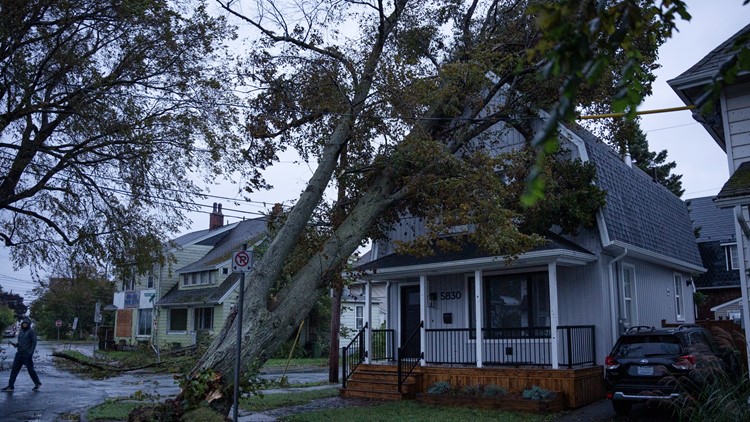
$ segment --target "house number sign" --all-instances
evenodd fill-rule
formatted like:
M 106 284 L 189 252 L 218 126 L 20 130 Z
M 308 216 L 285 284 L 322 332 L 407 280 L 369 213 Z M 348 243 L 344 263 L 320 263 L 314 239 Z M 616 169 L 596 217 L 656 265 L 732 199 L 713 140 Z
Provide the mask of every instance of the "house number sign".
M 440 300 L 457 300 L 461 299 L 462 295 L 460 291 L 449 291 L 447 292 L 440 292 Z

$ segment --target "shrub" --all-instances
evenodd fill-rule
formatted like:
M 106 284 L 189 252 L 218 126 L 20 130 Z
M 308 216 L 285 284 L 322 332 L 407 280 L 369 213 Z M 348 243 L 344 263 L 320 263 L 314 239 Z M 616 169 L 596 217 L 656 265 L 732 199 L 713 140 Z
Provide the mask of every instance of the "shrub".
M 721 353 L 719 357 L 709 353 L 694 353 L 697 361 L 696 368 L 688 378 L 672 379 L 684 393 L 684 399 L 673 402 L 676 412 L 681 419 L 693 421 L 728 421 L 750 420 L 750 406 L 747 401 L 750 396 L 750 382 L 747 371 L 743 368 L 739 357 L 738 346 L 744 347 L 745 341 L 744 336 L 736 332 L 731 334 L 715 327 L 712 333 Z
M 451 393 L 451 386 L 449 382 L 443 381 L 433 383 L 428 389 L 427 392 L 430 395 L 445 395 Z
M 492 384 L 485 386 L 482 396 L 486 398 L 499 398 L 507 396 L 507 391 L 501 387 Z
M 529 389 L 527 389 L 522 392 L 522 398 L 538 401 L 554 398 L 554 393 L 546 389 L 542 388 L 538 386 L 533 386 Z
M 459 391 L 459 395 L 464 396 L 471 397 L 475 397 L 480 396 L 481 391 L 481 387 L 478 385 L 464 385 Z

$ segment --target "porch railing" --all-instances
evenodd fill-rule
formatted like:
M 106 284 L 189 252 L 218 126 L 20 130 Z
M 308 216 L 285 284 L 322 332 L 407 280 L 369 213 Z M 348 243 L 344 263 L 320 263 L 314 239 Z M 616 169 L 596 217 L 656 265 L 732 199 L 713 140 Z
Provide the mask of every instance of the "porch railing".
M 507 329 L 482 329 L 483 336 L 482 363 L 489 365 L 538 366 L 552 365 L 550 341 L 550 327 L 526 327 Z M 476 349 L 475 328 L 464 329 L 426 329 L 425 362 L 435 364 L 476 364 Z M 588 365 L 594 365 L 596 360 L 594 326 L 557 326 L 558 358 L 559 365 L 568 367 Z
M 424 326 L 424 321 L 420 321 L 419 326 L 414 330 L 403 344 L 398 349 L 398 391 L 402 393 L 402 386 L 413 370 L 418 364 L 420 360 L 424 358 L 424 354 L 420 352 L 415 356 L 406 356 L 406 354 L 417 348 L 419 343 L 415 340 L 420 338 L 419 334 Z
M 395 360 L 395 343 L 394 339 L 395 335 L 395 330 L 391 329 L 377 329 L 371 331 L 371 346 L 369 355 L 371 360 L 376 361 L 380 361 L 384 360 L 391 361 Z
M 349 378 L 354 371 L 365 358 L 367 356 L 365 346 L 365 331 L 369 325 L 366 322 L 363 327 L 350 342 L 347 346 L 343 347 L 341 351 L 342 371 L 342 387 L 345 388 L 347 379 Z

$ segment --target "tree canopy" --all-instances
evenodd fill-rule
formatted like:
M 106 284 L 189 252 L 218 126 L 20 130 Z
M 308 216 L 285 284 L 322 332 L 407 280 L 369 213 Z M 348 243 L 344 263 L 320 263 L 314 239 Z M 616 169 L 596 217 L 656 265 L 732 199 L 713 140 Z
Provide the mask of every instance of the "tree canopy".
M 16 318 L 20 318 L 21 316 L 25 315 L 28 309 L 27 305 L 24 303 L 24 299 L 20 294 L 4 291 L 0 286 L 0 304 L 5 306 L 12 310 Z
M 100 301 L 101 307 L 111 302 L 115 289 L 115 285 L 93 267 L 73 263 L 64 271 L 58 271 L 56 276 L 50 278 L 34 290 L 38 297 L 31 305 L 30 315 L 36 322 L 37 331 L 48 338 L 56 338 L 58 330 L 55 324 L 56 320 L 61 320 L 63 324 L 61 332 L 64 338 L 73 333 L 72 327 L 74 320 L 78 317 L 77 331 L 88 333 L 94 333 L 96 303 Z
M 224 20 L 210 17 L 201 1 L 133 0 L 31 0 L 27 1 L 0 1 L 0 237 L 10 249 L 14 265 L 38 267 L 67 257 L 66 249 L 74 245 L 94 262 L 133 262 L 146 266 L 158 258 L 164 233 L 172 233 L 185 222 L 184 212 L 197 206 L 191 201 L 200 190 L 193 177 L 202 173 L 220 151 L 223 143 L 242 131 L 235 118 L 234 97 L 222 42 L 234 36 Z

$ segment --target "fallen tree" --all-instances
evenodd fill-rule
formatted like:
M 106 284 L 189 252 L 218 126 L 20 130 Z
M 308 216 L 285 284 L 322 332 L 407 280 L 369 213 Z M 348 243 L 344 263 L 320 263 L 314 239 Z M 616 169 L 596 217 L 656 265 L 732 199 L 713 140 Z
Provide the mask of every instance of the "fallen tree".
M 557 125 L 573 117 L 577 102 L 614 101 L 623 108 L 647 93 L 652 53 L 670 32 L 677 14 L 685 10 L 681 2 L 666 10 L 655 1 L 595 2 L 474 1 L 470 2 L 326 2 L 287 4 L 257 0 L 256 15 L 243 14 L 237 2 L 221 2 L 225 10 L 257 31 L 259 40 L 248 56 L 245 76 L 258 92 L 249 102 L 252 116 L 247 124 L 253 136 L 249 143 L 233 146 L 250 157 L 271 155 L 286 148 L 296 148 L 303 157 L 316 156 L 317 166 L 297 202 L 283 218 L 274 237 L 247 278 L 240 345 L 235 339 L 236 321 L 232 315 L 191 374 L 204 394 L 199 396 L 224 413 L 229 412 L 235 352 L 239 347 L 244 362 L 263 362 L 289 337 L 351 254 L 369 238 L 378 239 L 399 216 L 409 214 L 428 220 L 428 236 L 403 248 L 424 254 L 445 228 L 464 223 L 476 228 L 468 237 L 488 252 L 511 257 L 540 243 L 535 229 L 558 225 L 564 231 L 592 225 L 603 196 L 591 183 L 594 173 L 584 164 L 555 159 Z M 492 145 L 498 124 L 516 131 L 526 146 L 517 156 L 487 154 L 473 140 Z M 301 247 L 312 223 L 325 228 L 314 217 L 321 208 L 343 208 L 343 221 L 320 231 L 316 248 Z M 344 203 L 324 205 L 324 192 L 330 184 L 345 178 L 348 192 Z M 342 24 L 356 22 L 357 36 L 345 39 Z M 348 156 L 346 168 L 339 165 L 340 154 L 346 146 Z M 538 109 L 550 109 L 549 118 L 540 119 Z M 195 391 L 186 391 L 178 400 L 196 396 Z M 241 159 L 228 165 L 242 166 Z

